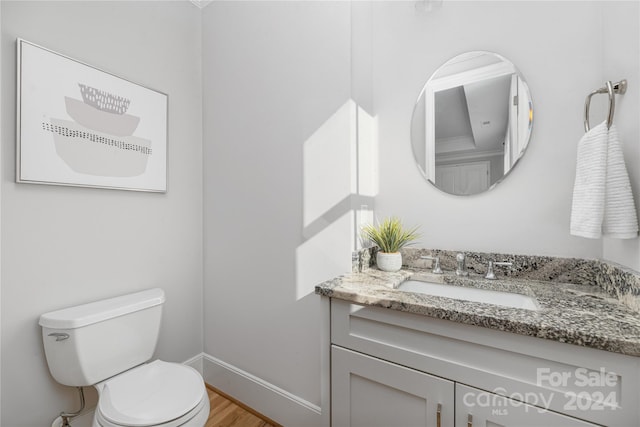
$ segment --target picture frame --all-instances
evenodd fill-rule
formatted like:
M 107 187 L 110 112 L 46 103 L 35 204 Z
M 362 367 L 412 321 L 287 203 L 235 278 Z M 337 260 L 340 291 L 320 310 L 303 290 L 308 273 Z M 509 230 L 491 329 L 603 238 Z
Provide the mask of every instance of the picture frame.
M 142 86 L 18 37 L 17 42 L 17 121 L 16 182 L 23 183 L 74 186 L 165 193 L 167 189 L 167 142 L 168 96 L 158 91 Z

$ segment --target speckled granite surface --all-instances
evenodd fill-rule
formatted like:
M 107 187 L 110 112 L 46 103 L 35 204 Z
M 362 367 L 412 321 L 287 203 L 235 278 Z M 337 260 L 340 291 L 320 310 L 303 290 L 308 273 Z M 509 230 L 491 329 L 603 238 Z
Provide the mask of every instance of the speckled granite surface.
M 459 277 L 454 274 L 456 252 L 413 249 L 403 252 L 403 260 L 407 267 L 396 273 L 385 273 L 365 264 L 360 273 L 356 271 L 320 284 L 316 288 L 317 294 L 361 304 L 381 307 L 541 338 L 640 357 L 640 296 L 640 280 L 637 273 L 612 264 L 599 261 L 545 257 L 513 256 L 498 254 L 467 254 L 467 265 L 470 277 Z M 462 286 L 518 293 L 534 297 L 540 307 L 538 311 L 519 309 L 395 290 L 406 279 L 428 280 Z M 514 262 L 513 267 L 496 269 L 499 280 L 484 280 L 487 259 Z M 419 258 L 423 255 L 440 256 L 445 275 L 434 275 L 430 273 L 431 262 Z

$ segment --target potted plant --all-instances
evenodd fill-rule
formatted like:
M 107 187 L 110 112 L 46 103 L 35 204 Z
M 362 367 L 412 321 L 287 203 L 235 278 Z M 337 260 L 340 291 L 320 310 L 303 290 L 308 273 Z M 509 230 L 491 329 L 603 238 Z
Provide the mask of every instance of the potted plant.
M 402 265 L 401 248 L 410 244 L 419 237 L 418 228 L 405 229 L 400 219 L 393 217 L 386 218 L 376 226 L 372 224 L 365 225 L 362 229 L 362 233 L 363 237 L 367 238 L 377 245 L 379 249 L 376 255 L 376 263 L 379 269 L 384 271 L 393 272 L 400 270 Z

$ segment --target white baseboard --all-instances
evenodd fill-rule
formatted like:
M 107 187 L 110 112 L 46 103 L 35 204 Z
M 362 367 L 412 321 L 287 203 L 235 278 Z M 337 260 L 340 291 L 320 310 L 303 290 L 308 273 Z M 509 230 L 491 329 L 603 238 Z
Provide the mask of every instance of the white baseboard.
M 203 365 L 204 353 L 201 353 L 183 362 L 182 363 L 182 364 L 187 365 L 195 369 L 203 376 Z
M 328 425 L 328 414 L 323 414 L 320 407 L 278 387 L 264 380 L 223 361 L 207 354 L 203 354 L 203 375 L 205 382 L 245 404 L 260 413 L 284 426 L 307 427 L 322 427 Z

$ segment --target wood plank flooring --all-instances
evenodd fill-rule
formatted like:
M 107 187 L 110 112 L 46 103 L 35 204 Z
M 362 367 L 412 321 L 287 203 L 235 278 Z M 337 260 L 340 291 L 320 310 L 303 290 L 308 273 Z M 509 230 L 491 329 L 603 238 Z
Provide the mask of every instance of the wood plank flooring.
M 254 411 L 242 406 L 238 403 L 234 402 L 216 390 L 208 386 L 207 389 L 209 395 L 210 405 L 210 414 L 205 427 L 282 427 L 275 423 L 271 423 L 261 417 Z

